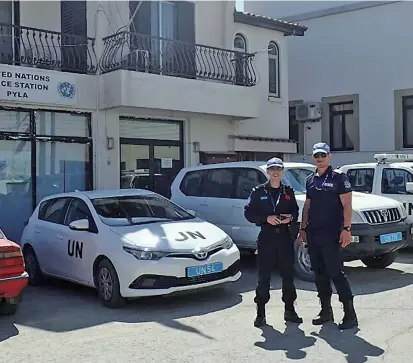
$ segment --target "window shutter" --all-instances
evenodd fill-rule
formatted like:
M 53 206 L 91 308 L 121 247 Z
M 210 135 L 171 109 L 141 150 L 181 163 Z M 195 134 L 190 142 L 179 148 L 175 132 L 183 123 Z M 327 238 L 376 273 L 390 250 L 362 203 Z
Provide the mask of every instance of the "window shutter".
M 86 1 L 61 1 L 61 29 L 62 33 L 76 35 L 84 37 L 87 37 L 87 17 L 86 10 L 87 8 Z
M 80 71 L 87 72 L 87 29 L 87 8 L 86 1 L 61 1 L 61 35 L 62 71 L 73 72 L 78 72 Z M 49 53 L 53 54 L 51 50 Z
M 177 8 L 177 39 L 184 42 L 195 43 L 195 3 L 188 1 L 175 1 Z
M 151 1 L 142 1 L 141 5 L 133 20 L 133 25 L 132 23 L 130 31 L 136 33 L 148 35 L 151 35 Z M 131 18 L 136 9 L 140 1 L 129 1 L 130 15 Z

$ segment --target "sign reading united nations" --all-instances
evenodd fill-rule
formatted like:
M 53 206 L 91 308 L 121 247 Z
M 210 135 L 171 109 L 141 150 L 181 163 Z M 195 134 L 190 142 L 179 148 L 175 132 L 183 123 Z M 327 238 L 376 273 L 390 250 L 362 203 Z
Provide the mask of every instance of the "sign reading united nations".
M 31 68 L 23 67 L 17 67 L 2 65 L 0 67 L 0 100 L 20 102 L 50 104 L 77 105 L 77 94 L 76 79 L 63 73 L 54 71 L 35 70 Z

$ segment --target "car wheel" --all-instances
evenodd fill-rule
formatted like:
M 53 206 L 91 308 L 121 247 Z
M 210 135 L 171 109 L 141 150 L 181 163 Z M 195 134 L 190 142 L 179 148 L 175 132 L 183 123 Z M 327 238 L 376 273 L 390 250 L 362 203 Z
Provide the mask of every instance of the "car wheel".
M 377 269 L 383 269 L 391 265 L 395 260 L 397 256 L 397 251 L 393 251 L 395 252 L 390 252 L 382 255 L 376 256 L 371 256 L 363 258 L 361 260 L 367 267 Z
M 3 303 L 0 303 L 0 315 L 13 315 L 17 312 L 19 305 L 19 304 L 13 301 L 12 303 L 11 299 L 5 299 Z
M 295 254 L 295 270 L 298 277 L 302 280 L 311 282 L 315 282 L 315 276 L 312 270 L 309 253 L 307 248 L 302 246 L 296 239 L 294 244 Z
M 25 269 L 29 276 L 29 284 L 33 286 L 40 285 L 43 281 L 43 277 L 37 257 L 32 247 L 26 247 L 23 252 L 25 264 Z
M 118 308 L 124 305 L 125 299 L 121 296 L 120 291 L 120 286 L 118 276 L 115 269 L 111 263 L 106 259 L 105 259 L 100 262 L 97 270 L 97 274 L 96 279 L 99 298 L 103 305 L 109 308 Z

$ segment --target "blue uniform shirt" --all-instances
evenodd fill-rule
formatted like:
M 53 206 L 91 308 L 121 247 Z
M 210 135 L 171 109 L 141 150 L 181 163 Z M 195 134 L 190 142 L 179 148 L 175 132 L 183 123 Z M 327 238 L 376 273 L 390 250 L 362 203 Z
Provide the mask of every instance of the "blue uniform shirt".
M 344 219 L 343 206 L 339 195 L 353 191 L 351 185 L 346 174 L 341 172 L 335 171 L 330 165 L 322 176 L 315 173 L 309 175 L 306 184 L 306 196 L 310 201 L 310 206 L 308 220 L 308 226 L 310 231 L 326 231 L 337 232 L 343 227 Z

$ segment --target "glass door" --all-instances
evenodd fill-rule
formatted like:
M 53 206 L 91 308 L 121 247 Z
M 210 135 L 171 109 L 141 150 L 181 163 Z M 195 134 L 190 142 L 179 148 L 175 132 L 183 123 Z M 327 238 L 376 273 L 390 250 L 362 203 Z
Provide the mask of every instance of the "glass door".
M 168 198 L 170 197 L 170 187 L 173 180 L 177 174 L 183 167 L 183 161 L 181 155 L 181 147 L 172 145 L 158 145 L 148 142 L 150 145 L 121 144 L 121 188 L 130 188 L 151 190 Z
M 154 148 L 154 164 L 153 162 L 154 168 L 153 172 L 154 184 L 154 191 L 166 197 L 170 198 L 171 194 L 170 187 L 175 177 L 178 173 L 183 167 L 183 163 L 181 159 L 181 148 L 177 146 L 159 146 L 155 145 Z
M 153 190 L 150 175 L 150 145 L 121 144 L 121 188 L 131 188 Z
M 9 239 L 13 241 L 19 242 L 25 223 L 31 216 L 33 209 L 31 174 L 31 160 L 32 152 L 30 139 L 21 138 L 20 140 L 0 140 L 0 227 Z
M 89 171 L 90 161 L 89 148 L 89 144 L 82 144 L 62 142 L 46 141 L 37 141 L 36 144 L 36 205 L 43 198 L 50 195 L 78 190 L 87 190 L 91 189 L 87 182 L 90 180 Z

